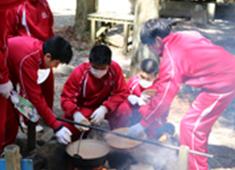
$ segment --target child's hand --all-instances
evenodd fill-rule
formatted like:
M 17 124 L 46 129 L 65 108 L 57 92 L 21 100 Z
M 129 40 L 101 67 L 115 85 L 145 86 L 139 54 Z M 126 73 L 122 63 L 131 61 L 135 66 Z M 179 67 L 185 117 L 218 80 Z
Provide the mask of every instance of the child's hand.
M 71 142 L 71 140 L 70 136 L 72 135 L 71 131 L 67 128 L 63 126 L 60 130 L 55 133 L 55 135 L 57 138 L 58 142 L 66 145 L 67 144 Z
M 128 135 L 134 137 L 139 137 L 143 136 L 145 128 L 139 123 L 136 124 L 130 127 L 130 129 L 128 131 Z
M 107 110 L 104 106 L 100 106 L 99 108 L 95 110 L 91 116 L 91 123 L 95 125 L 99 125 L 104 119 L 105 115 L 108 111 Z
M 144 105 L 146 105 L 148 103 L 140 97 L 139 99 L 138 97 L 138 104 L 139 106 Z
M 90 122 L 87 120 L 89 119 L 87 119 L 83 116 L 81 112 L 80 113 L 79 111 L 75 113 L 73 117 L 75 122 L 81 123 L 85 124 L 90 125 Z M 85 131 L 89 130 L 89 128 L 77 125 L 75 125 L 76 128 L 80 131 L 86 130 Z
M 128 96 L 128 100 L 132 105 L 136 105 L 138 103 L 139 99 L 140 98 L 135 95 L 130 95 Z
M 143 95 L 142 93 L 141 98 L 145 103 L 146 104 L 150 104 L 151 100 L 152 97 L 148 95 L 144 94 Z

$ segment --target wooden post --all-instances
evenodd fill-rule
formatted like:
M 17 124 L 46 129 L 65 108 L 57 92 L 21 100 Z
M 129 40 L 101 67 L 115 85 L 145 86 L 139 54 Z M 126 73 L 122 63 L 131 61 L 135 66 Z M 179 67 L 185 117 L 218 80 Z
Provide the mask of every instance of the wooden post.
M 19 146 L 15 145 L 16 144 L 12 144 L 7 146 L 4 148 L 5 153 L 6 169 L 7 170 L 21 170 L 20 159 L 20 150 Z
M 179 156 L 178 169 L 181 170 L 187 170 L 188 168 L 188 162 L 189 148 L 188 146 L 181 145 L 180 148 L 179 152 Z
M 207 5 L 208 19 L 213 21 L 215 17 L 216 7 L 216 2 L 208 2 Z
M 35 131 L 36 127 L 36 123 L 34 123 L 30 121 L 27 122 L 28 128 L 28 134 L 27 145 L 27 149 L 28 153 L 29 153 L 35 149 L 36 147 L 36 129 Z
M 124 31 L 123 32 L 124 36 L 123 51 L 124 56 L 125 55 L 128 49 L 128 44 L 129 30 L 129 24 L 125 23 L 124 26 Z
M 91 21 L 91 39 L 92 45 L 95 45 L 96 37 L 96 22 L 93 18 Z

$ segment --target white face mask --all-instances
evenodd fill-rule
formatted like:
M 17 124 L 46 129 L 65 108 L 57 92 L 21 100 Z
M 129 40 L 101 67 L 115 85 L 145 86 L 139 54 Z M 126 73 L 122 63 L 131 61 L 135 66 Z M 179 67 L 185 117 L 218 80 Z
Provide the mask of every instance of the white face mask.
M 141 79 L 139 79 L 139 81 L 140 85 L 144 88 L 148 88 L 148 87 L 152 86 L 153 82 L 154 81 L 148 81 Z
M 92 67 L 91 68 L 91 72 L 95 77 L 100 79 L 102 77 L 106 74 L 108 70 L 98 70 Z

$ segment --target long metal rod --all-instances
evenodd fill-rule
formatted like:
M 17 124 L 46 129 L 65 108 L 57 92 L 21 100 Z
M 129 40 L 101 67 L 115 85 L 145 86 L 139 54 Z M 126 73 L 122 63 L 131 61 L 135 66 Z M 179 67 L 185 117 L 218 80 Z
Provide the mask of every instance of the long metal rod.
M 152 141 L 131 136 L 119 133 L 105 129 L 99 127 L 88 125 L 81 123 L 75 122 L 70 120 L 57 117 L 57 120 L 73 124 L 90 128 L 101 131 L 108 133 L 109 133 L 122 137 L 131 139 L 147 143 L 160 146 L 175 150 L 180 150 L 180 147 L 170 145 L 161 143 L 160 142 Z M 189 150 L 189 153 L 198 155 L 206 157 L 213 158 L 213 155 L 208 154 L 200 152 Z

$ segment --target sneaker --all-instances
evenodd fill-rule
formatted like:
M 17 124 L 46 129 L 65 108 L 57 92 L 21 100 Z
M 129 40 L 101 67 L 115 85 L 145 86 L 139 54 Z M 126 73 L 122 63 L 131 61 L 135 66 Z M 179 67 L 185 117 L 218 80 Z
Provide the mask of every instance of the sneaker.
M 175 128 L 173 124 L 168 122 L 166 123 L 162 126 L 160 128 L 156 129 L 156 133 L 155 137 L 158 139 L 159 138 L 164 134 L 168 134 L 169 136 L 173 136 L 175 132 Z

